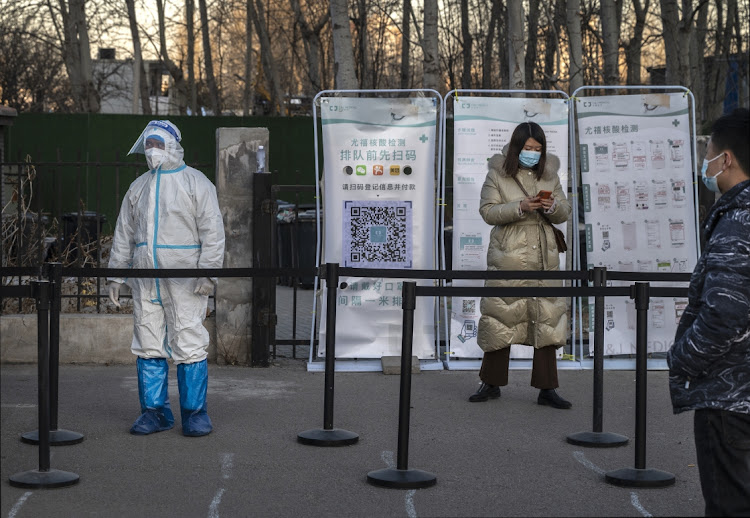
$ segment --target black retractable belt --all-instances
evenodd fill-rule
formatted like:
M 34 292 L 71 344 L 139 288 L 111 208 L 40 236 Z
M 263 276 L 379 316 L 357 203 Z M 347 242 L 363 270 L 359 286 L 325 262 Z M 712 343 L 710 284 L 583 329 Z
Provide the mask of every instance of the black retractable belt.
M 400 489 L 416 489 L 429 487 L 436 484 L 436 476 L 429 472 L 408 468 L 408 454 L 411 388 L 411 364 L 413 337 L 414 314 L 416 303 L 416 283 L 411 281 L 403 282 L 402 296 L 403 317 L 401 359 L 399 413 L 397 468 L 387 468 L 369 472 L 367 476 L 368 482 L 376 486 Z
M 636 330 L 636 405 L 635 428 L 635 467 L 610 471 L 605 474 L 605 480 L 610 484 L 627 487 L 666 487 L 675 483 L 675 476 L 670 473 L 656 469 L 646 467 L 646 443 L 647 369 L 647 324 L 650 293 L 650 284 L 639 282 L 631 286 L 631 298 L 634 298 L 637 313 Z
M 298 434 L 298 442 L 308 445 L 323 446 L 341 446 L 354 444 L 358 441 L 359 437 L 356 433 L 341 429 L 333 429 L 334 390 L 335 364 L 336 305 L 337 301 L 337 292 L 339 281 L 338 263 L 327 263 L 326 268 L 326 283 L 327 291 L 325 380 L 324 397 L 324 428 L 307 430 Z
M 578 432 L 567 436 L 567 443 L 588 447 L 614 447 L 626 445 L 629 439 L 625 436 L 609 432 L 603 432 L 603 375 L 604 329 L 604 296 L 595 295 L 594 340 L 593 396 L 593 431 Z M 603 267 L 594 267 L 592 274 L 594 287 L 601 287 L 606 286 L 607 269 Z
M 50 412 L 49 443 L 53 446 L 70 445 L 81 443 L 85 438 L 81 433 L 58 428 L 59 350 L 61 299 L 62 287 L 62 263 L 46 263 L 46 268 L 51 288 L 49 342 L 49 358 Z M 39 430 L 23 433 L 21 440 L 26 443 L 33 444 L 39 444 Z
M 50 396 L 49 363 L 50 348 L 49 331 L 49 306 L 51 286 L 48 281 L 32 281 L 32 290 L 37 303 L 38 361 L 38 404 L 39 436 L 39 469 L 13 474 L 9 479 L 10 484 L 15 487 L 34 488 L 53 488 L 74 485 L 79 481 L 79 476 L 73 473 L 50 468 Z

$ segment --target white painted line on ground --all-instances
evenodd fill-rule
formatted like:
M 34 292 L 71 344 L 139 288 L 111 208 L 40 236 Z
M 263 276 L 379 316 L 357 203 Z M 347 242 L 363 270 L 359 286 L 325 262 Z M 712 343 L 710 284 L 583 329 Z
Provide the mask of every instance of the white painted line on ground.
M 381 454 L 381 458 L 384 463 L 385 463 L 387 468 L 395 468 L 394 455 L 392 451 L 383 451 Z
M 600 475 L 604 475 L 605 471 L 595 465 L 585 457 L 584 453 L 580 451 L 576 451 L 572 453 L 576 460 L 584 466 L 589 469 Z
M 221 472 L 222 471 L 222 479 L 228 479 L 231 477 L 231 473 L 233 465 L 233 459 L 234 453 L 223 453 Z
M 413 500 L 416 490 L 410 490 L 406 492 L 405 499 L 405 505 L 407 516 L 410 518 L 417 518 L 417 514 Z M 396 464 L 394 460 L 394 452 L 386 450 L 381 453 L 381 460 L 386 464 L 387 468 L 392 469 L 396 468 Z
M 35 404 L 31 404 L 19 403 L 17 404 L 4 404 L 0 405 L 0 407 L 5 408 L 35 408 L 38 406 Z
M 413 500 L 413 497 L 417 490 L 409 490 L 406 494 L 406 513 L 409 518 L 417 518 L 417 515 Z
M 18 512 L 29 496 L 33 494 L 30 490 L 22 495 L 10 511 L 7 518 L 15 518 Z
M 218 510 L 221 500 L 222 496 L 225 491 L 223 488 L 218 490 L 210 505 L 209 509 L 208 518 L 219 518 L 219 514 Z
M 638 496 L 635 492 L 631 492 L 631 504 L 645 517 L 652 517 L 653 515 L 651 514 L 640 504 Z

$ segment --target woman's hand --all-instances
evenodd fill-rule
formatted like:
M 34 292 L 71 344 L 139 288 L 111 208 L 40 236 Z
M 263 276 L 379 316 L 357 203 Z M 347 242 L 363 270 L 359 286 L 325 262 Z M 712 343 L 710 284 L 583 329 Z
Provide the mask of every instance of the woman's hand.
M 520 208 L 522 212 L 527 213 L 534 211 L 543 207 L 543 202 L 547 200 L 542 200 L 537 196 L 533 197 L 528 197 L 522 200 L 520 204 Z M 551 201 L 550 204 L 551 207 Z
M 548 198 L 544 199 L 540 199 L 540 203 L 542 208 L 546 211 L 551 209 L 555 202 L 554 198 L 555 197 L 551 196 Z

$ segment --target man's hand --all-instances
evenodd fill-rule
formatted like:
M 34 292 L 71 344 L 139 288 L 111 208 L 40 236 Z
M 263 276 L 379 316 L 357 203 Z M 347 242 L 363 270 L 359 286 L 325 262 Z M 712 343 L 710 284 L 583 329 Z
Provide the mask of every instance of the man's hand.
M 195 294 L 203 296 L 208 296 L 214 293 L 214 284 L 210 279 L 206 278 L 200 278 L 198 282 L 194 291 Z
M 116 307 L 120 308 L 119 298 L 120 288 L 122 283 L 114 281 L 110 281 L 108 287 L 109 294 L 109 298 L 113 303 Z

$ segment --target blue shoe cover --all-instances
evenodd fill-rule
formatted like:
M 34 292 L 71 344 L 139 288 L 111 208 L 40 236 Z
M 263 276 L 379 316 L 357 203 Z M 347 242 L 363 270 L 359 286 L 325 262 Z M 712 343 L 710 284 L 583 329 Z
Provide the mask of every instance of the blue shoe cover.
M 130 430 L 130 433 L 136 435 L 146 435 L 157 432 L 169 430 L 173 427 L 174 419 L 171 410 L 167 408 L 165 413 L 153 410 L 148 410 L 144 413 L 135 421 Z
M 208 375 L 207 366 L 207 360 L 190 364 L 179 364 L 177 368 L 178 386 L 180 394 L 181 415 L 183 435 L 188 436 L 201 436 L 209 434 L 212 430 L 212 424 L 207 412 L 206 400 Z
M 137 362 L 139 397 L 142 415 L 132 425 L 130 432 L 137 435 L 143 435 L 172 429 L 174 422 L 174 417 L 171 410 L 168 395 L 168 364 L 166 359 L 146 359 L 138 357 Z

